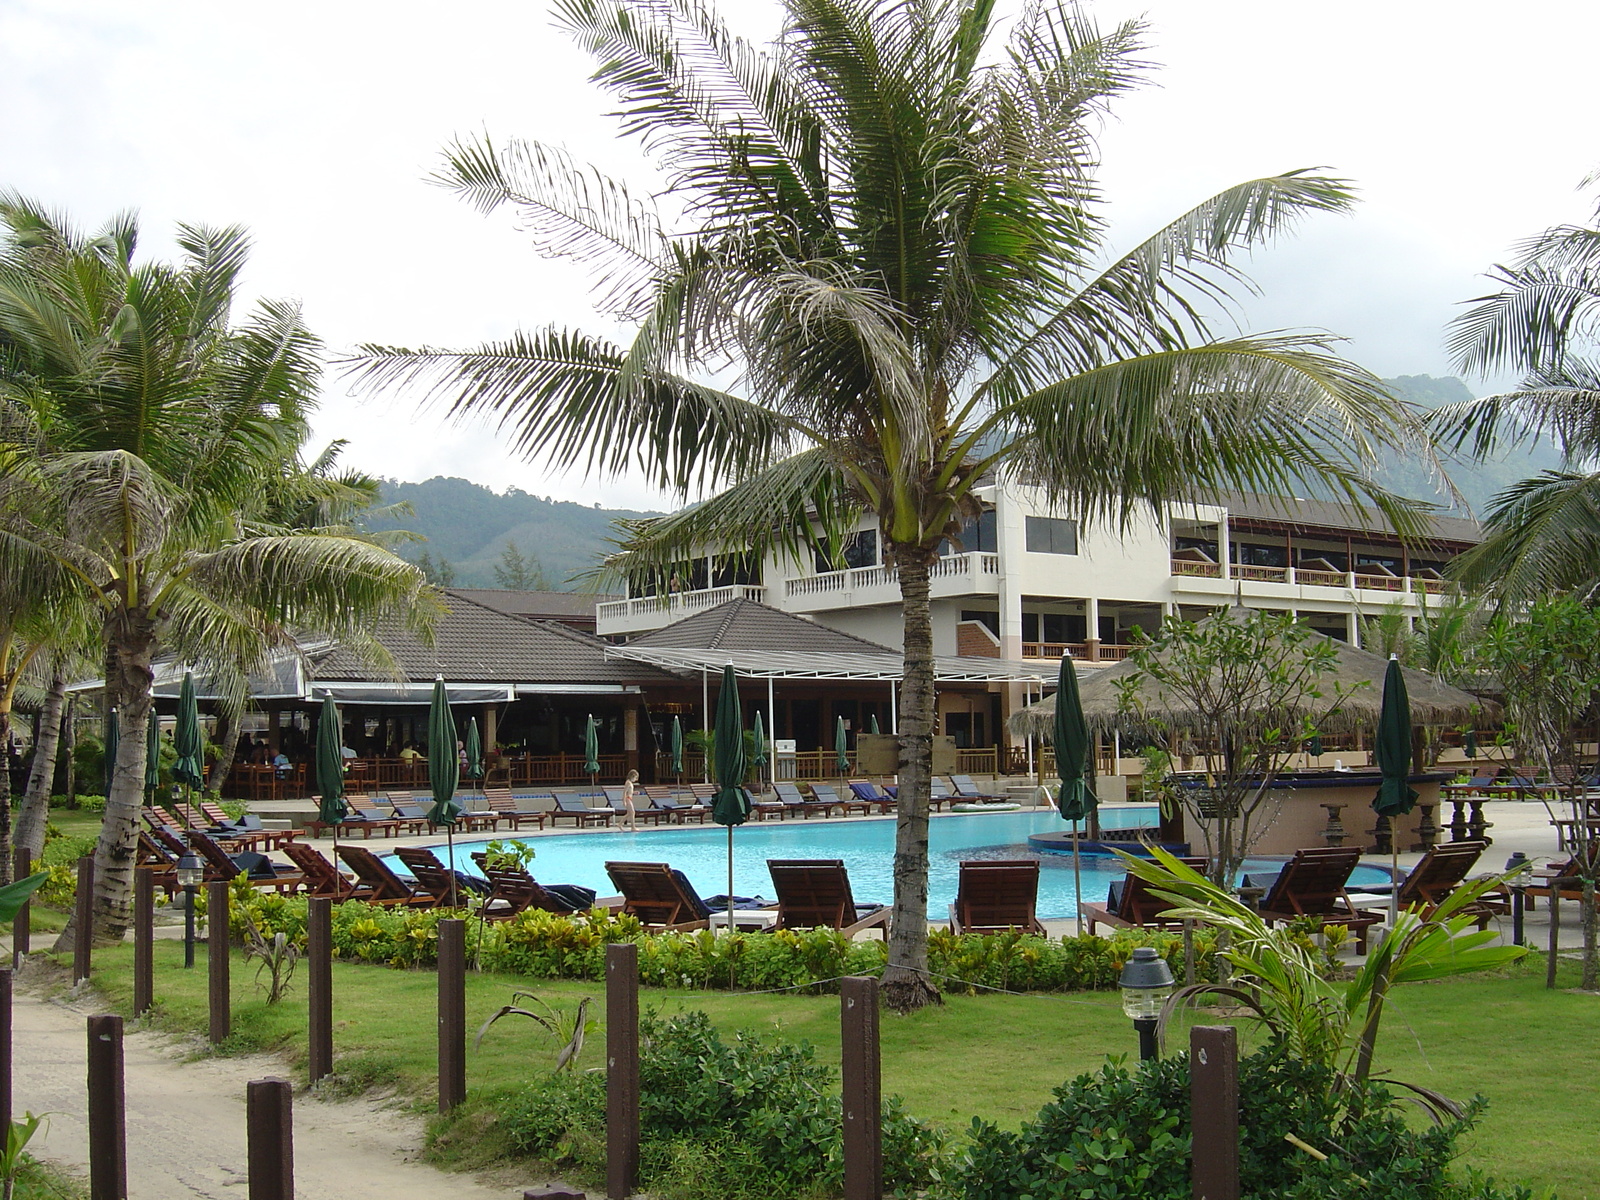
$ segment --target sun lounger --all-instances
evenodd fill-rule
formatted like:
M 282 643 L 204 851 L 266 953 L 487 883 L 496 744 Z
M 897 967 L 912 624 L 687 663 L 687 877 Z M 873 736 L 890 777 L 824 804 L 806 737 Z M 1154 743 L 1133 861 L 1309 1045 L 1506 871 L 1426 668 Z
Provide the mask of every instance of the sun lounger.
M 950 775 L 950 780 L 953 792 L 956 798 L 962 801 L 974 800 L 981 801 L 1004 800 L 1008 797 L 981 791 L 969 775 Z
M 872 781 L 862 780 L 854 780 L 848 785 L 857 799 L 870 806 L 874 806 L 880 814 L 893 813 L 897 808 L 897 799 L 885 791 Z
M 1042 935 L 1046 933 L 1035 914 L 1040 865 L 1032 860 L 984 860 L 961 862 L 959 870 L 958 895 L 950 910 L 950 926 L 954 933 L 992 933 L 1013 930 Z
M 930 795 L 929 806 L 930 812 L 936 812 L 960 798 L 952 794 L 947 784 L 936 778 L 930 781 Z
M 529 808 L 515 798 L 509 789 L 485 788 L 485 794 L 489 809 L 510 825 L 513 830 L 520 830 L 524 823 L 531 824 L 540 829 L 544 828 L 548 812 Z
M 692 819 L 699 823 L 704 824 L 709 813 L 708 807 L 700 802 L 682 803 L 678 797 L 658 795 L 652 791 L 650 797 L 653 803 L 668 814 L 669 819 L 676 823 L 683 824 Z
M 188 844 L 205 862 L 207 883 L 214 880 L 230 881 L 244 873 L 253 887 L 270 887 L 282 892 L 294 892 L 304 880 L 303 874 L 289 865 L 274 863 L 257 853 L 247 852 L 237 857 L 245 859 L 248 854 L 248 865 L 243 864 L 227 854 L 211 836 L 201 831 L 191 831 L 187 836 Z
M 1160 914 L 1174 906 L 1171 902 L 1156 896 L 1147 882 L 1138 876 L 1130 873 L 1121 882 L 1112 883 L 1105 906 L 1085 902 L 1079 908 L 1080 923 L 1092 935 L 1098 923 L 1120 928 L 1166 928 L 1181 926 L 1181 921 L 1164 918 Z M 1204 857 L 1183 857 L 1179 861 L 1202 871 L 1208 863 Z
M 408 884 L 396 874 L 367 847 L 340 843 L 336 848 L 337 854 L 355 873 L 361 885 L 367 890 L 367 894 L 361 898 L 364 902 L 387 907 L 433 907 L 435 902 L 431 893 Z
M 594 894 L 591 890 L 573 885 L 553 885 L 549 889 L 539 883 L 523 868 L 511 866 L 489 866 L 485 852 L 473 852 L 472 858 L 491 885 L 479 915 L 488 920 L 508 920 L 531 908 L 562 914 L 585 910 L 593 905 Z
M 670 819 L 670 814 L 664 809 L 657 808 L 647 795 L 640 789 L 636 789 L 634 797 L 635 820 L 658 824 Z M 625 819 L 626 805 L 623 788 L 619 786 L 604 786 L 603 793 L 617 820 Z
M 135 869 L 150 872 L 154 886 L 164 889 L 169 900 L 174 896 L 179 887 L 176 873 L 177 861 L 162 844 L 148 832 L 140 831 L 135 860 Z
M 370 797 L 352 797 L 348 800 L 350 812 L 340 826 L 342 832 L 347 826 L 360 829 L 365 840 L 375 831 L 389 838 L 413 829 L 416 825 L 416 820 L 395 818 L 392 807 L 386 811 L 379 806 L 376 800 Z
M 858 810 L 862 815 L 870 815 L 872 803 L 863 800 L 852 790 L 847 790 L 842 796 L 834 786 L 826 784 L 812 784 L 812 791 L 815 801 L 832 803 L 845 817 Z
M 591 808 L 578 793 L 559 791 L 554 793 L 556 808 L 550 814 L 551 825 L 555 825 L 564 819 L 571 819 L 578 828 L 592 825 L 611 825 L 614 814 L 610 808 Z
M 817 810 L 830 817 L 836 811 L 848 816 L 850 804 L 855 802 L 853 794 L 850 801 L 841 798 L 830 784 L 814 783 L 811 786 L 812 797 L 807 806 L 808 810 Z
M 1275 878 L 1258 905 L 1257 912 L 1269 923 L 1287 923 L 1304 916 L 1318 920 L 1320 927 L 1344 925 L 1355 935 L 1357 953 L 1366 954 L 1368 929 L 1384 919 L 1384 914 L 1354 909 L 1346 892 L 1346 884 L 1361 855 L 1360 847 L 1318 847 L 1300 849 Z
M 808 818 L 813 811 L 819 811 L 826 815 L 839 803 L 837 797 L 831 802 L 808 799 L 799 790 L 795 783 L 774 782 L 773 786 L 778 802 L 785 805 L 789 814 L 797 814 Z
M 455 907 L 466 908 L 473 890 L 469 887 L 441 862 L 432 851 L 422 847 L 397 847 L 394 855 L 411 873 L 419 890 L 427 892 L 437 907 L 451 906 L 453 892 Z
M 778 901 L 777 929 L 805 929 L 819 927 L 835 929 L 850 936 L 873 928 L 887 941 L 890 911 L 888 906 L 858 906 L 853 899 L 848 874 L 841 859 L 821 860 L 767 860 Z
M 305 895 L 329 898 L 337 902 L 353 899 L 359 900 L 367 898 L 370 890 L 354 884 L 346 877 L 319 851 L 305 843 L 291 842 L 282 847 L 284 853 L 305 876 Z
M 414 801 L 394 805 L 392 818 L 405 823 L 404 832 L 411 835 L 430 833 L 436 828 L 428 818 L 429 806 Z
M 606 862 L 606 871 L 624 899 L 622 911 L 636 918 L 648 928 L 657 930 L 686 931 L 709 928 L 710 910 L 683 874 L 664 863 Z

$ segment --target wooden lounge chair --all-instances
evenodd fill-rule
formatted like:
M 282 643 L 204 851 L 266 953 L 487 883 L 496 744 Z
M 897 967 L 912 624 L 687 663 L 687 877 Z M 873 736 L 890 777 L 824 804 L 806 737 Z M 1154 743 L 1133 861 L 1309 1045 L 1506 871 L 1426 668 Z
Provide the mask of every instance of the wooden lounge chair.
M 411 873 L 416 881 L 417 889 L 429 893 L 436 907 L 449 907 L 453 889 L 456 908 L 467 908 L 472 892 L 445 867 L 431 850 L 421 847 L 396 847 L 395 856 Z
M 698 801 L 683 803 L 678 797 L 670 795 L 657 795 L 653 788 L 649 794 L 653 804 L 667 813 L 670 820 L 683 825 L 691 819 L 704 825 L 710 809 Z
M 710 911 L 685 877 L 665 863 L 607 862 L 605 869 L 624 900 L 622 911 L 637 918 L 647 928 L 666 931 L 689 931 L 709 928 Z
M 849 809 L 848 802 L 839 796 L 831 784 L 811 783 L 811 798 L 805 807 L 809 810 L 821 811 L 824 816 L 832 816 L 836 810 L 844 815 L 848 815 Z M 851 801 L 855 800 L 852 794 Z
M 140 831 L 136 850 L 135 869 L 150 872 L 155 887 L 163 889 L 170 901 L 179 889 L 176 872 L 177 861 L 162 844 L 148 832 Z
M 929 804 L 930 812 L 936 812 L 960 798 L 952 794 L 947 784 L 936 778 L 930 781 L 930 797 Z
M 981 801 L 1004 800 L 1008 797 L 982 791 L 969 775 L 950 775 L 950 780 L 953 793 L 958 800 L 965 801 L 974 800 Z
M 1122 882 L 1111 885 L 1106 906 L 1083 902 L 1079 911 L 1080 922 L 1092 935 L 1098 923 L 1120 928 L 1168 928 L 1181 926 L 1181 921 L 1164 918 L 1161 914 L 1172 907 L 1172 903 L 1154 894 L 1149 884 L 1139 876 L 1129 873 Z M 1202 871 L 1208 863 L 1204 857 L 1185 857 L 1178 861 Z
M 797 813 L 806 818 L 815 811 L 828 815 L 840 802 L 835 795 L 832 801 L 813 799 L 809 799 L 802 794 L 795 783 L 774 782 L 773 787 L 778 801 L 786 806 L 789 814 Z
M 841 796 L 832 785 L 815 783 L 811 785 L 814 800 L 837 808 L 843 815 L 848 816 L 854 811 L 859 810 L 862 815 L 869 815 L 872 807 L 870 802 L 862 801 L 852 790 Z
M 634 799 L 635 820 L 658 824 L 671 818 L 667 810 L 656 807 L 651 799 L 640 789 L 636 789 Z M 621 821 L 626 815 L 626 802 L 623 788 L 619 786 L 605 786 L 603 793 L 616 818 Z
M 957 899 L 950 907 L 950 926 L 954 933 L 987 933 L 1013 930 L 1042 935 L 1047 933 L 1035 915 L 1040 864 L 1030 860 L 983 860 L 960 862 Z
M 852 780 L 849 785 L 851 790 L 858 799 L 875 807 L 880 814 L 894 813 L 897 809 L 897 798 L 885 791 L 877 783 L 867 780 Z
M 560 791 L 554 793 L 556 807 L 550 814 L 551 825 L 556 825 L 563 819 L 571 819 L 576 827 L 583 827 L 591 825 L 611 825 L 614 814 L 610 808 L 599 809 L 589 807 L 577 793 Z
M 389 838 L 414 827 L 414 820 L 399 819 L 394 816 L 392 807 L 387 811 L 381 808 L 373 797 L 347 797 L 350 812 L 340 826 L 341 830 L 347 827 L 360 829 L 365 840 L 375 831 Z
M 361 897 L 364 902 L 387 907 L 433 907 L 435 902 L 431 893 L 408 884 L 396 874 L 367 847 L 340 843 L 336 848 L 337 854 L 355 873 L 361 886 L 367 890 L 367 894 Z
M 1430 849 L 1399 884 L 1396 899 L 1399 909 L 1416 908 L 1426 920 L 1441 902 L 1464 881 L 1487 847 L 1486 841 L 1462 841 L 1436 846 Z M 1503 894 L 1488 894 L 1461 911 L 1478 918 L 1479 929 L 1486 928 L 1491 917 L 1509 913 L 1509 899 Z M 1372 909 L 1390 904 L 1388 895 L 1372 894 L 1352 894 L 1348 898 L 1352 907 Z
M 413 835 L 429 833 L 436 828 L 428 818 L 429 806 L 414 801 L 393 805 L 393 819 L 404 822 L 404 832 Z
M 501 819 L 507 822 L 513 830 L 520 830 L 525 822 L 540 829 L 544 828 L 548 812 L 524 807 L 513 795 L 509 788 L 485 788 L 485 795 L 489 808 Z
M 210 835 L 200 831 L 191 831 L 187 836 L 188 843 L 206 863 L 206 882 L 217 880 L 230 881 L 244 873 L 253 887 L 270 887 L 280 892 L 294 892 L 304 881 L 304 874 L 289 865 L 273 863 L 257 853 L 254 858 L 274 873 L 270 876 L 247 870 L 226 853 Z
M 509 920 L 530 908 L 562 914 L 580 911 L 575 902 L 542 886 L 524 868 L 509 866 L 489 866 L 485 852 L 472 853 L 472 858 L 489 882 L 491 889 L 479 911 L 480 916 L 488 920 Z
M 890 911 L 888 906 L 858 906 L 853 899 L 847 871 L 840 859 L 820 860 L 767 860 L 778 901 L 777 929 L 803 929 L 824 927 L 838 930 L 848 936 L 874 928 L 887 941 Z
M 1384 914 L 1355 909 L 1346 892 L 1346 884 L 1361 855 L 1360 847 L 1307 847 L 1299 850 L 1276 877 L 1258 905 L 1258 914 L 1270 924 L 1287 923 L 1301 917 L 1309 917 L 1319 921 L 1319 927 L 1346 925 L 1355 936 L 1357 953 L 1366 954 L 1368 929 L 1384 920 Z
M 282 847 L 284 853 L 305 877 L 305 892 L 306 896 L 325 897 L 341 902 L 351 899 L 365 899 L 370 890 L 353 883 L 345 876 L 319 851 L 305 843 L 291 842 Z

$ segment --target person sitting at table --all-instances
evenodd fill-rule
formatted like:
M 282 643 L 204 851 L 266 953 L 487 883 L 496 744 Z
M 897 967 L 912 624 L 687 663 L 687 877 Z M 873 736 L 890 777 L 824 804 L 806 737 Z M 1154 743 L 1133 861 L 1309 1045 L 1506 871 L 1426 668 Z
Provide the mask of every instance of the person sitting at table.
M 400 759 L 408 765 L 414 765 L 424 757 L 418 747 L 415 743 L 409 743 L 401 751 L 399 755 Z
M 287 778 L 292 772 L 293 764 L 287 755 L 281 750 L 273 757 L 272 762 L 277 778 L 282 779 Z

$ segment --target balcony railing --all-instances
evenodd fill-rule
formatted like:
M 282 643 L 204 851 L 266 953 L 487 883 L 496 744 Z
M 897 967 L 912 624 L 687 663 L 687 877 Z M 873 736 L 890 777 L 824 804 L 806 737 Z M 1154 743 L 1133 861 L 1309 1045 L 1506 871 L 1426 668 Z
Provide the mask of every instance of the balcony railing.
M 1412 576 L 1400 576 L 1362 572 L 1341 572 L 1289 567 L 1242 564 L 1231 564 L 1227 578 L 1245 581 L 1345 588 L 1426 595 L 1442 595 L 1453 589 L 1449 581 Z M 1221 564 L 1173 558 L 1171 562 L 1171 576 L 1178 577 L 1220 579 L 1224 578 Z
M 1074 658 L 1089 661 L 1120 661 L 1128 657 L 1136 647 L 1129 645 L 1085 642 L 1076 643 L 1023 642 L 1022 647 L 1023 658 L 1059 659 L 1068 655 Z
M 597 622 L 602 625 L 608 622 L 645 620 L 657 625 L 663 625 L 734 599 L 765 600 L 766 589 L 757 585 L 732 585 L 716 588 L 674 593 L 668 597 L 654 596 L 602 603 L 596 606 Z
M 829 572 L 787 580 L 785 584 L 785 600 L 802 602 L 800 607 L 830 607 L 833 600 L 843 601 L 848 596 L 856 603 L 892 603 L 900 598 L 897 574 L 892 567 L 880 565 Z M 935 597 L 994 591 L 998 586 L 1000 563 L 999 554 L 981 552 L 942 556 L 930 566 L 930 588 Z

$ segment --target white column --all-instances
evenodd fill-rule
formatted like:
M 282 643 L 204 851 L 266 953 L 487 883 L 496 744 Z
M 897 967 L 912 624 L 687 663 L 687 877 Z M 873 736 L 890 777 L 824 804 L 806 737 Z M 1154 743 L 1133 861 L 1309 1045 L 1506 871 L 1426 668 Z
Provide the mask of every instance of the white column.
M 1221 578 L 1226 579 L 1231 578 L 1230 553 L 1230 545 L 1231 539 L 1227 515 L 1224 511 L 1219 517 L 1217 526 L 1218 530 L 1218 553 L 1220 566 Z
M 1087 596 L 1084 602 L 1085 608 L 1086 640 L 1097 643 L 1099 639 L 1099 611 L 1098 598 L 1094 596 Z
M 1001 658 L 1013 661 L 1022 658 L 1022 621 L 1023 569 L 1025 550 L 1024 508 L 1011 481 L 1005 480 L 994 491 L 996 511 L 997 549 L 999 560 L 998 598 L 1000 651 Z
M 1359 649 L 1361 647 L 1359 623 L 1360 619 L 1358 611 L 1352 610 L 1347 617 L 1348 642 L 1351 647 Z

